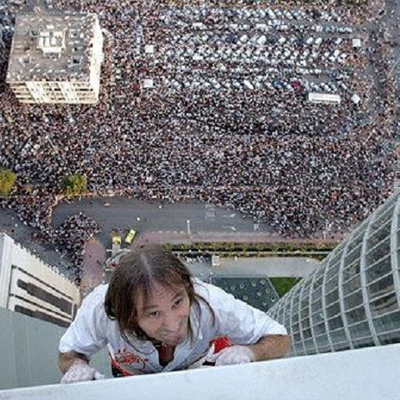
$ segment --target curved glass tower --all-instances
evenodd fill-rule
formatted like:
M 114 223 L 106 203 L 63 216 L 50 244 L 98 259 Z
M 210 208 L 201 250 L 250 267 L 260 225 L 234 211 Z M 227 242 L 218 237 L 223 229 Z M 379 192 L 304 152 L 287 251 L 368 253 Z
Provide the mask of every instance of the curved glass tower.
M 366 220 L 357 227 L 321 264 L 312 274 L 302 280 L 267 312 L 286 326 L 292 338 L 292 356 L 312 354 L 388 344 L 400 342 L 400 271 L 399 267 L 400 227 L 399 221 L 400 205 L 400 191 L 398 191 L 381 206 Z

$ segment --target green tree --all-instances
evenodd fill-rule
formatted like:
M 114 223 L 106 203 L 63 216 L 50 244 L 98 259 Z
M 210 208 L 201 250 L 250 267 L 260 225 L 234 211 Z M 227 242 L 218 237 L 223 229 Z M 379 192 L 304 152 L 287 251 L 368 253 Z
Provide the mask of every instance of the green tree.
M 1 197 L 5 197 L 9 195 L 16 181 L 17 176 L 14 172 L 8 169 L 2 168 L 4 169 L 0 169 L 0 195 Z
M 67 196 L 70 196 L 83 195 L 87 193 L 87 178 L 85 175 L 77 174 L 71 174 L 73 175 L 66 176 L 63 178 L 62 185 L 64 192 Z

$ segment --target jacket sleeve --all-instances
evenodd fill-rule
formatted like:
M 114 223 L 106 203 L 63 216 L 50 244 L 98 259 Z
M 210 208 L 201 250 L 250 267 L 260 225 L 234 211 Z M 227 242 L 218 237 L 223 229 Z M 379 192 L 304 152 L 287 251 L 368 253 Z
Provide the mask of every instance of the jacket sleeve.
M 98 351 L 106 346 L 107 342 L 107 324 L 114 322 L 109 320 L 105 312 L 104 303 L 104 298 L 106 290 L 106 286 L 100 286 L 84 299 L 75 319 L 62 337 L 59 344 L 59 351 L 63 353 L 73 351 L 84 354 L 89 358 Z
M 242 301 L 235 298 L 221 289 L 211 285 L 205 284 L 208 290 L 208 300 L 215 314 L 216 320 L 216 327 L 219 335 L 229 337 L 234 343 L 243 345 L 256 343 L 262 337 L 269 335 L 287 335 L 287 331 L 285 327 L 270 317 L 264 312 L 253 307 Z

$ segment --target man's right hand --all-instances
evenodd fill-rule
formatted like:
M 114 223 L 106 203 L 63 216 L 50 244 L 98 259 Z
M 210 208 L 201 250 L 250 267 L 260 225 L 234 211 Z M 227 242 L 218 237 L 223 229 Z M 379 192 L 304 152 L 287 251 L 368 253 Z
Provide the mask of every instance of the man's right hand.
M 77 360 L 72 363 L 66 372 L 61 380 L 61 384 L 66 384 L 94 380 L 104 379 L 104 375 L 101 374 L 93 368 L 88 365 L 85 361 L 81 360 Z

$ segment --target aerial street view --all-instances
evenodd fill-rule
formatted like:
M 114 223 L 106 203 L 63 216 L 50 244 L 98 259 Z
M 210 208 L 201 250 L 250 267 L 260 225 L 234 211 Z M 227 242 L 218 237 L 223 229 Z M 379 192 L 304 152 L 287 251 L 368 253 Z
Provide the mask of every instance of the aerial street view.
M 0 378 L 0 400 L 2 390 L 52 384 L 188 369 L 248 363 L 286 357 L 288 362 L 304 356 L 331 357 L 343 357 L 343 364 L 360 363 L 363 356 L 377 369 L 383 347 L 393 361 L 400 341 L 400 273 L 398 257 L 400 191 L 400 123 L 398 105 L 400 70 L 400 2 L 389 0 L 0 0 L 0 312 L 0 326 L 12 326 L 19 317 L 40 325 L 53 348 L 49 357 L 31 355 L 30 364 L 51 365 L 60 353 L 59 368 L 19 375 L 21 333 L 8 332 L 14 344 L 0 359 L 14 359 L 13 372 Z M 362 383 L 346 393 L 352 399 L 363 394 Z M 185 342 L 197 332 L 203 340 L 194 347 Z M 87 364 L 108 343 L 108 354 Z M 234 368 L 226 379 L 236 380 Z M 247 398 L 262 398 L 256 391 Z M 219 330 L 209 327 L 216 319 Z M 149 356 L 144 346 L 155 350 Z

